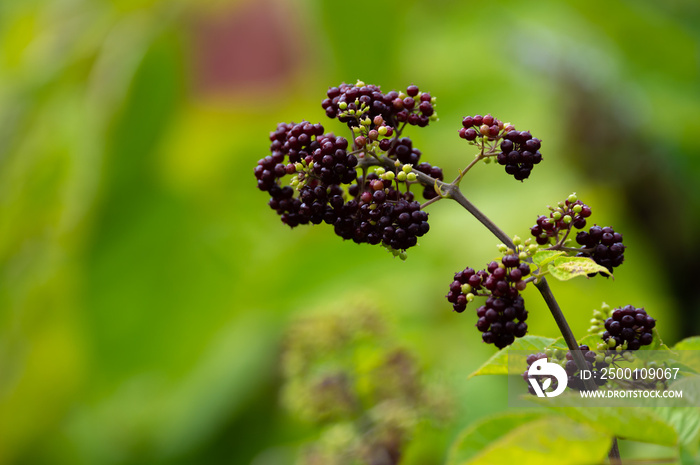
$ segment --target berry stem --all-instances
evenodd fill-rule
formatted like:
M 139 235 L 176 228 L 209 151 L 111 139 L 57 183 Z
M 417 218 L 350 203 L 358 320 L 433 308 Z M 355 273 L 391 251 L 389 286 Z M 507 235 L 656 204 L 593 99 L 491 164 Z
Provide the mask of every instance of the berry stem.
M 619 451 L 617 439 L 616 437 L 613 437 L 612 445 L 608 455 L 610 462 L 611 465 L 620 465 L 622 464 Z

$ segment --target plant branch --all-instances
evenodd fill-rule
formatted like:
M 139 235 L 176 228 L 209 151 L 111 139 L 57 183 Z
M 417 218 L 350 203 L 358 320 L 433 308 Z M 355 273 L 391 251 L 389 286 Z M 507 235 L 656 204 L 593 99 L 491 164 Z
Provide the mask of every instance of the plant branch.
M 467 199 L 457 185 L 445 183 L 420 172 L 416 172 L 417 179 L 422 184 L 428 186 L 437 186 L 441 191 L 443 195 L 454 200 L 481 222 L 486 228 L 509 248 L 516 250 L 516 247 L 509 236 Z M 582 353 L 578 348 L 578 343 L 567 321 L 544 276 L 535 285 L 545 301 L 568 347 L 577 366 L 580 370 L 585 369 L 587 365 Z M 592 380 L 583 380 L 587 390 L 595 390 L 596 386 Z M 385 166 L 394 168 L 391 159 L 382 160 Z

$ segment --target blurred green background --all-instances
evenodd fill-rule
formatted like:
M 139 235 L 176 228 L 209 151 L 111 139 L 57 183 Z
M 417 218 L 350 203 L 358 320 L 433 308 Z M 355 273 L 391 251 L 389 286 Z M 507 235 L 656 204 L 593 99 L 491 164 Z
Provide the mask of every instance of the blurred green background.
M 113 0 L 3 0 L 0 9 L 0 464 L 292 463 L 298 446 L 315 436 L 313 428 L 279 408 L 281 337 L 292 319 L 310 310 L 336 310 L 358 295 L 384 310 L 400 343 L 417 355 L 427 381 L 449 390 L 455 405 L 454 421 L 439 434 L 416 438 L 415 463 L 440 463 L 458 430 L 489 413 L 505 409 L 505 379 L 465 377 L 496 350 L 482 343 L 469 315 L 454 315 L 444 297 L 453 273 L 467 266 L 481 267 L 496 254 L 496 239 L 454 203 L 442 202 L 430 207 L 431 230 L 403 263 L 379 248 L 342 241 L 326 225 L 289 230 L 266 205 L 266 195 L 256 189 L 252 169 L 268 150 L 268 134 L 278 122 L 308 119 L 344 136 L 343 126 L 326 119 L 320 104 L 328 86 L 360 79 L 392 90 L 414 83 L 438 98 L 439 123 L 408 132 L 427 160 L 454 174 L 471 159 L 471 151 L 456 135 L 463 115 L 489 112 L 543 139 L 544 161 L 525 183 L 517 183 L 495 166 L 479 166 L 462 182 L 466 195 L 510 234 L 526 236 L 538 213 L 574 191 L 593 208 L 595 221 L 622 231 L 629 249 L 614 278 L 551 284 L 577 336 L 585 334 L 591 310 L 602 303 L 643 306 L 658 319 L 661 336 L 669 343 L 700 331 L 700 299 L 696 290 L 700 217 L 700 2 L 672 1 L 400 2 Z M 555 337 L 557 330 L 540 297 L 532 289 L 525 291 L 531 333 Z

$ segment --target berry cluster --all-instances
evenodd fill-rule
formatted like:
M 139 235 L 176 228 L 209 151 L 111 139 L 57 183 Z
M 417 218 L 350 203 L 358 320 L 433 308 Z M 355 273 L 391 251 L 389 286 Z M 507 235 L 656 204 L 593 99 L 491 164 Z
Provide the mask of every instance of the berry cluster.
M 275 131 L 270 133 L 271 144 L 270 148 L 271 154 L 258 161 L 254 173 L 258 181 L 257 185 L 260 190 L 267 191 L 276 185 L 276 181 L 285 175 L 296 172 L 295 164 L 305 160 L 319 145 L 315 138 L 323 134 L 324 128 L 319 124 L 314 125 L 306 121 L 298 124 L 290 123 L 280 123 Z M 284 165 L 285 157 L 288 157 L 289 164 Z
M 361 243 L 377 244 L 382 242 L 396 250 L 404 250 L 417 244 L 417 238 L 429 231 L 428 214 L 420 209 L 420 203 L 414 200 L 411 192 L 400 193 L 389 180 L 382 180 L 375 174 L 369 174 L 366 179 L 357 180 L 357 157 L 347 151 L 348 143 L 346 139 L 329 134 L 324 134 L 321 124 L 313 125 L 305 121 L 298 124 L 280 124 L 270 136 L 272 154 L 259 161 L 254 171 L 260 189 L 272 195 L 268 205 L 279 214 L 283 222 L 291 227 L 307 223 L 317 224 L 324 222 L 333 225 L 337 235 Z M 280 179 L 286 175 L 294 175 L 297 189 L 288 186 L 280 187 Z M 353 198 L 346 202 L 344 189 L 340 185 L 355 181 L 359 181 L 349 187 L 348 192 Z M 415 152 L 409 139 L 402 140 L 402 147 L 408 146 L 410 154 Z
M 376 116 L 381 116 L 391 127 L 397 127 L 398 123 L 406 122 L 411 125 L 422 127 L 428 126 L 431 118 L 435 119 L 434 101 L 429 93 L 420 92 L 419 88 L 414 85 L 408 86 L 405 92 L 390 91 L 385 94 L 381 90 L 379 86 L 365 84 L 360 82 L 354 85 L 344 83 L 337 87 L 330 87 L 327 92 L 327 98 L 322 101 L 322 107 L 329 118 L 337 118 L 351 127 L 358 126 L 357 112 L 362 112 L 373 121 Z
M 591 257 L 598 264 L 605 267 L 611 272 L 613 268 L 621 265 L 624 260 L 624 251 L 626 247 L 622 242 L 623 239 L 622 234 L 615 232 L 612 227 L 602 227 L 595 225 L 590 228 L 588 232 L 582 231 L 577 234 L 576 241 L 582 246 L 577 256 Z
M 372 244 L 384 243 L 397 250 L 404 250 L 416 245 L 418 237 L 422 236 L 429 231 L 428 216 L 427 212 L 420 210 L 420 203 L 413 200 L 413 194 L 409 192 L 402 193 L 394 188 L 391 181 L 380 179 L 376 173 L 370 173 L 365 180 L 359 179 L 357 184 L 351 186 L 348 193 L 357 199 L 349 201 L 342 209 L 344 215 L 337 220 L 334 225 L 336 234 L 346 239 L 351 239 L 358 243 L 366 242 Z M 360 193 L 360 184 L 365 188 Z
M 501 121 L 488 114 L 486 116 L 478 115 L 464 117 L 462 123 L 463 127 L 459 131 L 459 136 L 464 139 L 470 142 L 474 141 L 481 136 L 485 137 L 489 140 L 496 140 L 502 130 L 510 131 L 515 129 L 512 125 L 506 125 Z
M 332 133 L 317 137 L 318 148 L 313 151 L 313 172 L 321 181 L 324 185 L 329 185 L 352 182 L 357 176 L 356 168 L 358 161 L 354 154 L 347 154 L 348 141 L 342 137 L 335 137 Z
M 453 304 L 453 310 L 459 313 L 464 311 L 468 302 L 472 300 L 475 295 L 488 296 L 485 304 L 477 309 L 478 320 L 476 326 L 482 333 L 482 340 L 487 343 L 494 343 L 498 348 L 502 348 L 512 343 L 515 337 L 523 337 L 527 331 L 527 312 L 524 307 L 524 301 L 518 292 L 525 289 L 526 284 L 523 278 L 531 272 L 528 263 L 520 263 L 520 258 L 515 254 L 510 254 L 503 257 L 500 264 L 494 261 L 489 264 L 486 270 L 474 271 L 471 267 L 456 273 L 446 299 Z
M 529 131 L 521 131 L 511 130 L 504 135 L 503 140 L 500 145 L 501 152 L 497 156 L 497 161 L 500 165 L 505 166 L 505 171 L 516 179 L 521 181 L 529 177 L 531 171 L 534 165 L 541 162 L 542 156 L 539 150 L 541 146 L 541 142 L 538 138 L 533 138 Z
M 603 340 L 610 346 L 615 347 L 620 346 L 624 349 L 631 350 L 636 350 L 643 346 L 651 344 L 653 340 L 652 330 L 656 324 L 655 319 L 648 315 L 642 307 L 638 309 L 630 305 L 616 309 L 612 312 L 612 316 L 605 321 L 605 331 L 602 336 Z M 615 341 L 613 346 L 611 339 Z
M 526 321 L 528 313 L 524 306 L 524 301 L 522 297 L 518 295 L 514 298 L 506 297 L 496 297 L 492 295 L 486 300 L 485 305 L 479 307 L 476 312 L 478 319 L 476 325 L 477 329 L 482 332 L 482 340 L 486 343 L 493 343 L 497 348 L 501 349 L 513 343 L 516 337 L 522 337 L 526 335 L 528 327 Z
M 548 359 L 549 362 L 561 365 L 565 370 L 567 374 L 567 387 L 581 391 L 586 389 L 580 370 L 573 359 L 572 351 L 567 351 L 565 355 L 561 350 L 552 350 L 549 357 L 544 353 L 531 354 L 526 358 L 528 368 L 522 375 L 525 380 L 528 384 L 528 391 L 535 396 L 535 392 L 528 380 L 528 372 L 531 365 L 540 359 Z M 597 387 L 605 385 L 608 379 L 603 376 L 602 370 L 610 365 L 611 357 L 606 358 L 603 352 L 598 354 L 590 349 L 587 345 L 582 345 L 577 348 L 582 352 L 586 365 L 585 370 L 591 371 L 591 379 Z M 543 387 L 544 380 L 550 377 L 552 390 L 557 389 L 558 383 L 554 376 L 548 377 L 536 377 L 537 382 Z
M 560 202 L 557 208 L 550 207 L 551 211 L 549 217 L 542 215 L 538 217 L 534 226 L 530 228 L 531 234 L 535 237 L 538 244 L 542 245 L 559 242 L 560 234 L 566 234 L 573 227 L 579 229 L 586 227 L 586 220 L 591 214 L 591 207 L 579 201 L 573 193 L 566 201 Z

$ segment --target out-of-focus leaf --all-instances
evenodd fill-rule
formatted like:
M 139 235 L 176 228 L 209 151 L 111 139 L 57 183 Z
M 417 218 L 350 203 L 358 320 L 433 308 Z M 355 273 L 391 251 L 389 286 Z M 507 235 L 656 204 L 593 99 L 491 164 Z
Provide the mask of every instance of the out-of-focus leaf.
M 560 465 L 586 465 L 602 461 L 606 456 L 612 439 L 611 435 L 596 428 L 558 416 L 545 416 L 520 423 L 515 417 L 509 420 L 518 424 L 513 428 L 508 428 L 503 419 L 498 419 L 494 425 L 482 424 L 480 430 L 472 429 L 462 436 L 452 455 L 457 460 L 450 460 L 449 465 L 505 464 L 514 463 L 525 465 L 540 465 L 544 463 L 556 463 Z M 460 444 L 465 444 L 464 461 L 459 454 Z M 477 445 L 482 447 L 479 453 L 474 453 Z

